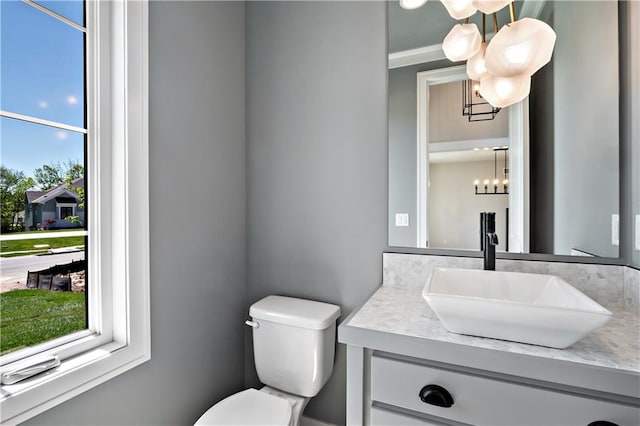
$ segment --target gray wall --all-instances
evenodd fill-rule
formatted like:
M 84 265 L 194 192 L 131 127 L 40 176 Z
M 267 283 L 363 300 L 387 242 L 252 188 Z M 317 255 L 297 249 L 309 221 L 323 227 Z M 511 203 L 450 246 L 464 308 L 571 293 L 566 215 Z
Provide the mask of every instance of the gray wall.
M 243 328 L 245 295 L 245 228 L 244 7 L 242 3 L 198 2 L 151 2 L 150 7 L 150 154 L 151 308 L 152 360 L 30 420 L 28 424 L 45 425 L 182 425 L 191 424 L 215 401 L 242 388 L 244 372 L 243 355 Z
M 621 235 L 627 236 L 626 244 L 621 247 L 621 255 L 633 266 L 640 269 L 640 250 L 635 249 L 635 235 L 640 232 L 635 222 L 635 216 L 640 214 L 640 101 L 640 38 L 640 28 L 636 18 L 639 12 L 640 6 L 639 2 L 622 2 L 619 14 L 620 23 L 627 37 L 622 37 L 620 46 L 623 53 L 621 64 L 621 92 L 620 103 L 622 115 L 620 133 L 621 143 L 621 166 L 623 172 L 621 178 L 621 192 L 626 195 L 622 200 L 621 212 L 625 215 L 626 220 L 621 222 Z
M 417 131 L 416 127 L 417 103 L 417 83 L 416 76 L 418 72 L 454 66 L 450 61 L 445 60 L 432 63 L 422 64 L 394 69 L 388 71 L 389 108 L 388 121 L 388 137 L 389 141 L 388 158 L 389 177 L 388 188 L 389 195 L 388 216 L 388 246 L 405 247 L 416 247 L 417 221 L 416 188 Z M 395 213 L 409 213 L 409 227 L 395 227 Z
M 640 32 L 637 20 L 632 22 L 634 25 L 634 35 L 631 39 L 631 48 L 633 52 L 629 60 L 626 88 L 631 100 L 631 106 L 628 113 L 629 120 L 626 123 L 632 123 L 632 127 L 629 133 L 628 142 L 631 152 L 629 156 L 631 160 L 626 164 L 630 171 L 631 178 L 628 185 L 631 196 L 631 206 L 633 225 L 625 228 L 635 230 L 629 233 L 634 234 L 632 245 L 629 249 L 632 253 L 630 257 L 630 264 L 640 269 L 640 247 L 636 246 L 636 241 L 640 232 L 640 224 L 637 218 L 640 214 Z M 629 2 L 629 7 L 635 11 L 633 16 L 638 17 L 640 13 L 636 11 L 640 8 L 639 2 Z
M 554 54 L 555 135 L 554 162 L 555 207 L 554 228 L 555 233 L 554 254 L 569 254 L 572 247 L 605 257 L 618 257 L 618 247 L 611 245 L 611 215 L 619 212 L 619 133 L 618 94 L 619 80 L 617 63 L 618 57 L 617 4 L 613 2 L 585 2 L 578 7 L 572 2 L 554 2 L 554 20 L 557 39 Z M 577 22 L 587 31 L 576 31 Z M 590 206 L 582 209 L 576 206 Z
M 421 64 L 389 70 L 389 201 L 388 232 L 389 246 L 402 247 L 416 247 L 417 219 L 416 187 L 417 149 L 417 74 L 423 71 L 451 67 L 459 64 L 445 60 L 432 63 Z M 430 142 L 437 142 L 500 137 L 507 137 L 508 116 L 506 109 L 492 121 L 474 122 L 470 123 L 461 113 L 461 82 L 432 86 L 430 98 Z M 395 227 L 395 213 L 409 213 L 409 227 Z M 434 245 L 430 242 L 430 246 L 441 248 L 446 246 Z
M 553 253 L 554 247 L 554 90 L 554 58 L 541 69 L 536 72 L 532 78 L 529 100 L 530 121 L 529 125 L 530 133 L 529 153 L 530 163 L 530 253 Z M 552 3 L 548 3 L 545 7 L 547 13 L 543 13 L 544 21 L 553 27 Z
M 470 122 L 467 116 L 462 115 L 462 104 L 463 90 L 461 81 L 442 84 L 430 85 L 428 96 L 429 108 L 428 127 L 429 144 L 433 143 L 492 138 L 508 138 L 509 115 L 506 108 L 502 113 L 497 114 L 493 120 L 474 121 Z M 475 107 L 474 112 L 488 111 L 490 108 L 480 107 Z M 416 126 L 417 117 L 414 111 L 413 121 Z M 414 74 L 413 81 L 415 87 L 417 78 Z M 478 103 L 478 97 L 473 101 Z
M 386 246 L 387 187 L 386 2 L 255 2 L 247 5 L 247 70 L 248 276 L 248 303 L 270 294 L 289 295 L 335 303 L 342 307 L 342 318 L 368 297 L 381 282 L 382 252 Z M 333 376 L 320 394 L 311 401 L 306 412 L 311 417 L 338 424 L 345 423 L 345 347 L 339 344 Z M 249 338 L 246 353 L 247 385 L 257 386 Z
M 494 161 L 477 161 L 430 163 L 429 176 L 429 242 L 431 247 L 447 249 L 480 250 L 479 231 L 479 218 L 481 212 L 496 212 L 496 231 L 500 240 L 496 251 L 505 251 L 507 238 L 506 223 L 506 211 L 510 198 L 506 195 L 478 196 L 474 194 L 473 183 L 475 179 L 483 180 L 493 175 Z M 492 185 L 488 191 L 493 191 Z M 479 190 L 484 191 L 481 186 Z

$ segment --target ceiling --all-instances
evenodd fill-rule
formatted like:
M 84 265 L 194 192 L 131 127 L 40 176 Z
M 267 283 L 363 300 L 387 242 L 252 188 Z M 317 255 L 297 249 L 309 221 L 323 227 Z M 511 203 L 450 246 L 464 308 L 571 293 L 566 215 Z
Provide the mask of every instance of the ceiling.
M 406 10 L 400 7 L 398 0 L 390 0 L 388 4 L 388 22 L 389 53 L 393 53 L 422 47 L 441 44 L 444 38 L 457 21 L 450 17 L 444 6 L 439 0 L 428 0 L 426 4 L 415 10 Z M 498 22 L 500 26 L 509 21 L 509 12 L 507 7 L 498 12 Z M 471 22 L 476 23 L 481 31 L 481 13 L 476 13 L 471 18 Z M 523 0 L 515 0 L 516 16 L 520 14 Z M 491 19 L 487 19 L 487 33 L 492 32 L 493 25 Z

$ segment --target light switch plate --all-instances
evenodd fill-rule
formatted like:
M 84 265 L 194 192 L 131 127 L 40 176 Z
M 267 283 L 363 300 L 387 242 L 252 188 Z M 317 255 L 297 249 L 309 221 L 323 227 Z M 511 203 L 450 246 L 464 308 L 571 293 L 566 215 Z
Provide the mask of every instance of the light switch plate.
M 635 250 L 636 250 L 640 251 L 640 214 L 636 214 L 638 215 L 635 215 Z
M 409 225 L 409 214 L 407 213 L 397 213 L 395 216 L 395 225 L 398 227 L 408 227 Z
M 615 246 L 619 246 L 619 215 L 617 214 L 612 214 L 611 236 L 611 244 Z

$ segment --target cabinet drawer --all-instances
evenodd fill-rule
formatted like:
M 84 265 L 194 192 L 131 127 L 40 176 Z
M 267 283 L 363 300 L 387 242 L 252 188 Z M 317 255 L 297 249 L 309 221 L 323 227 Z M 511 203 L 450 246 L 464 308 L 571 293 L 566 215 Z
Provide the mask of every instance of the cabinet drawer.
M 374 406 L 371 410 L 371 426 L 446 426 L 445 424 L 402 414 Z
M 523 385 L 486 378 L 378 356 L 372 356 L 371 367 L 371 400 L 380 402 L 460 422 L 478 425 L 578 425 L 585 426 L 599 420 L 605 420 L 620 425 L 640 425 L 640 408 Z M 423 386 L 434 384 L 447 390 L 453 398 L 453 405 L 447 408 L 428 404 L 421 401 L 419 394 Z

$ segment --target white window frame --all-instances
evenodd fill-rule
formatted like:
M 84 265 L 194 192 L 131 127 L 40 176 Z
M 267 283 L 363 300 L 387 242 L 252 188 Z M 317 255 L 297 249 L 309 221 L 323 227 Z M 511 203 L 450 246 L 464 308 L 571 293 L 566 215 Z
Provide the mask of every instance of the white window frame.
M 0 424 L 18 424 L 143 363 L 150 359 L 150 321 L 148 113 L 148 4 L 146 0 L 119 0 L 109 1 L 87 0 L 87 84 L 89 144 L 88 155 L 89 239 L 89 268 L 93 277 L 89 294 L 89 329 L 47 342 L 32 357 L 53 354 L 59 354 L 63 362 L 56 369 L 12 385 L 3 385 L 0 394 Z M 6 371 L 27 360 L 23 359 L 1 366 Z

